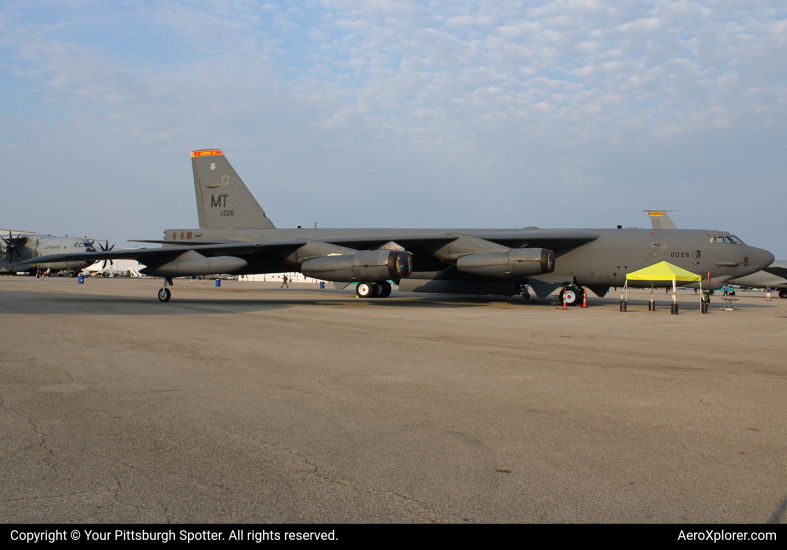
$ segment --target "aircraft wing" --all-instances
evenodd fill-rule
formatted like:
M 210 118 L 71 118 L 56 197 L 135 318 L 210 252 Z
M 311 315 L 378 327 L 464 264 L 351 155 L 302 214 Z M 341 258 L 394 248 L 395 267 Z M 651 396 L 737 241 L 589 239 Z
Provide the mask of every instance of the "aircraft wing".
M 420 248 L 447 243 L 455 240 L 464 235 L 468 235 L 477 238 L 513 248 L 517 248 L 526 245 L 530 247 L 541 247 L 556 250 L 585 244 L 598 238 L 598 233 L 588 230 L 557 229 L 553 230 L 524 229 L 522 230 L 487 232 L 483 231 L 464 230 L 460 232 L 453 231 L 437 234 L 410 235 L 406 234 L 388 233 L 366 236 L 318 239 L 321 241 L 357 249 L 376 248 L 390 242 L 394 242 L 407 250 L 416 250 Z
M 777 261 L 773 263 L 768 267 L 763 270 L 773 275 L 787 279 L 787 261 Z
M 345 246 L 351 248 L 374 248 L 395 240 L 399 245 L 403 242 L 417 246 L 442 243 L 456 239 L 459 235 L 447 234 L 434 235 L 408 236 L 403 238 L 398 233 L 394 236 L 388 235 L 378 235 L 363 237 L 322 238 L 314 239 L 295 239 L 280 241 L 265 241 L 252 243 L 258 247 L 266 248 L 279 245 L 279 249 L 285 246 L 296 246 L 303 245 L 309 242 L 320 242 Z M 208 250 L 204 245 L 229 245 L 238 244 L 245 245 L 252 244 L 247 241 L 227 240 L 207 241 L 203 240 L 171 239 L 169 240 L 133 240 L 129 242 L 136 242 L 167 245 L 178 245 L 187 249 Z
M 206 257 L 225 256 L 241 256 L 254 255 L 263 257 L 268 253 L 277 253 L 292 251 L 310 243 L 325 243 L 346 246 L 343 241 L 348 240 L 369 247 L 377 243 L 383 244 L 390 241 L 390 238 L 375 237 L 365 241 L 360 239 L 291 239 L 276 241 L 251 242 L 247 241 L 228 241 L 206 244 L 202 241 L 136 241 L 141 242 L 159 243 L 169 245 L 155 248 L 137 248 L 66 254 L 54 254 L 39 256 L 19 263 L 22 265 L 32 265 L 68 261 L 87 261 L 118 260 L 122 259 L 135 260 L 146 265 L 162 263 L 175 258 L 186 252 L 195 251 Z M 429 244 L 446 242 L 456 239 L 457 235 L 445 235 L 437 236 L 431 235 L 420 239 L 413 237 L 408 238 L 407 245 L 417 242 Z
M 126 259 L 138 261 L 142 263 L 165 261 L 169 258 L 173 258 L 192 250 L 207 256 L 230 255 L 242 255 L 253 254 L 258 252 L 297 248 L 309 242 L 305 240 L 289 240 L 264 243 L 250 242 L 232 242 L 217 244 L 182 246 L 169 246 L 157 248 L 138 248 L 68 254 L 54 254 L 36 257 L 19 263 L 23 265 L 34 265 L 38 263 L 49 263 L 67 261 L 93 261 Z
M 558 250 L 584 244 L 598 238 L 598 233 L 588 230 L 552 230 L 525 229 L 509 231 L 485 232 L 464 231 L 460 232 L 438 232 L 431 234 L 416 234 L 374 231 L 365 235 L 361 229 L 358 236 L 314 239 L 290 239 L 275 241 L 226 241 L 205 243 L 204 241 L 143 241 L 169 245 L 155 248 L 138 248 L 68 254 L 55 254 L 36 257 L 20 263 L 30 265 L 67 261 L 93 261 L 129 259 L 148 265 L 165 263 L 189 251 L 195 251 L 206 257 L 225 256 L 244 256 L 253 255 L 263 259 L 269 252 L 278 257 L 311 243 L 329 244 L 356 250 L 378 248 L 390 242 L 394 242 L 407 250 L 417 250 L 454 241 L 465 235 L 513 248 L 528 247 L 540 247 Z M 471 248 L 466 253 L 474 253 Z
M 599 233 L 590 230 L 556 229 L 543 230 L 539 229 L 526 229 L 517 231 L 474 234 L 471 236 L 514 248 L 525 244 L 529 247 L 539 247 L 557 250 L 574 247 L 590 242 L 599 238 Z

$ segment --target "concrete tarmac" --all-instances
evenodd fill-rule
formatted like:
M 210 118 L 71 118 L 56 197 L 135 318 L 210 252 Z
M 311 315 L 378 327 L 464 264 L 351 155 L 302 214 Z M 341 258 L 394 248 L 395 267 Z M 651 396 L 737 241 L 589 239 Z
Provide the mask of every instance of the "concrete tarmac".
M 630 291 L 628 313 L 618 311 L 619 291 L 604 299 L 589 296 L 589 307 L 562 310 L 544 301 L 537 304 L 505 303 L 502 299 L 401 294 L 373 301 L 304 284 L 278 290 L 276 283 L 223 282 L 221 287 L 177 280 L 170 303 L 158 303 L 159 280 L 89 279 L 83 286 L 71 279 L 0 276 L 0 464 L 0 520 L 4 522 L 194 522 L 198 523 L 469 522 L 783 523 L 787 506 L 787 329 L 787 300 L 766 301 L 762 292 L 739 293 L 736 311 L 723 311 L 717 297 L 709 315 L 700 315 L 697 296 L 682 291 L 680 315 L 670 315 L 668 295 L 656 292 L 660 309 L 648 312 L 646 291 Z

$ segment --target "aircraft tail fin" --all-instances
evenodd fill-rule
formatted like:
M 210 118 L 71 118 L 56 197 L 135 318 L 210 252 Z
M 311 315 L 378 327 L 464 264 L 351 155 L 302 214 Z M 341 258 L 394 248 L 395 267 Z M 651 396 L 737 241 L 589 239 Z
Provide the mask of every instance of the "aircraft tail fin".
M 220 150 L 200 150 L 191 152 L 192 164 L 200 229 L 271 229 L 275 227 L 226 158 Z
M 652 225 L 653 229 L 678 229 L 666 213 L 669 211 L 644 210 L 644 212 L 647 212 L 650 218 Z

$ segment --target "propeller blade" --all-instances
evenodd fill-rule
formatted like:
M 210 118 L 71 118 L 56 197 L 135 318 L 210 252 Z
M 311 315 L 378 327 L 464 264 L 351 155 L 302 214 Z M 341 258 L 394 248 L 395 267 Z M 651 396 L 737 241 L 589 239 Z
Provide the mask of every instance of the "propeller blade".
M 19 259 L 22 260 L 21 253 L 17 249 L 17 244 L 13 241 L 17 240 L 13 236 L 11 231 L 9 229 L 9 236 L 7 240 L 5 237 L 0 236 L 5 245 L 4 257 L 8 257 L 10 263 L 11 261 L 12 263 L 14 254 L 16 254 Z
M 111 246 L 109 245 L 108 238 L 105 245 L 100 243 L 101 242 L 98 243 L 101 250 L 101 251 L 105 252 L 110 251 L 114 249 L 115 243 Z M 106 269 L 107 263 L 108 261 L 111 268 L 114 264 L 113 260 L 109 259 L 107 259 L 103 261 L 102 269 Z

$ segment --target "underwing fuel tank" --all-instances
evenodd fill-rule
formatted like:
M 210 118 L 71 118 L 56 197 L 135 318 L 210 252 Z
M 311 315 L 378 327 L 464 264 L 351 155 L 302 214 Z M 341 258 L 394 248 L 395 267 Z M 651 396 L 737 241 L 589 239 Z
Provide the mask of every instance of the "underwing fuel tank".
M 229 256 L 206 257 L 192 250 L 181 255 L 174 260 L 159 266 L 149 266 L 139 271 L 146 275 L 165 277 L 172 277 L 221 274 L 237 272 L 248 265 L 246 260 L 237 257 Z
M 537 248 L 523 248 L 521 249 L 511 249 L 507 252 L 484 253 L 467 255 L 459 258 L 456 265 L 457 269 L 462 272 L 480 276 L 508 278 L 509 277 L 525 277 L 553 272 L 555 265 L 554 251 Z
M 412 272 L 412 258 L 411 253 L 388 250 L 374 250 L 372 251 L 360 251 L 354 254 L 332 255 L 320 257 L 305 261 L 301 266 L 300 271 L 306 276 L 329 281 L 344 282 L 360 281 L 365 282 L 380 282 L 390 280 L 399 280 L 409 276 Z

